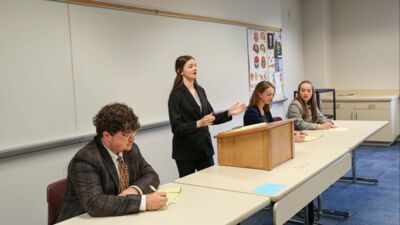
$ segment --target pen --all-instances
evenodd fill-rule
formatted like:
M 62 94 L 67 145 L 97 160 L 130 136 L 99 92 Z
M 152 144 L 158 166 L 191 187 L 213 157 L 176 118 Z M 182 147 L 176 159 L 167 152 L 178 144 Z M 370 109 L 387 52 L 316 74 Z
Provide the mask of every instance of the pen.
M 150 185 L 149 184 L 150 189 L 154 192 L 157 192 L 157 190 L 154 186 Z

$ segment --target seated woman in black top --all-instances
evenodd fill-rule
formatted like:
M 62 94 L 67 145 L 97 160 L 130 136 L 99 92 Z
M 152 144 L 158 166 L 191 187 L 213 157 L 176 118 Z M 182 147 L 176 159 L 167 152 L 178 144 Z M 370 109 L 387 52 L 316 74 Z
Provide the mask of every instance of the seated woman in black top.
M 262 81 L 257 84 L 251 98 L 247 109 L 244 115 L 244 126 L 249 125 L 266 122 L 274 122 L 270 111 L 270 107 L 274 96 L 275 90 L 275 86 L 271 83 L 266 81 Z
M 273 122 L 273 118 L 270 109 L 274 95 L 275 91 L 275 86 L 271 83 L 266 81 L 262 81 L 257 84 L 249 102 L 248 108 L 245 113 L 243 118 L 245 126 L 260 123 L 268 122 Z M 294 133 L 295 142 L 303 142 L 305 137 L 303 133 L 299 132 Z

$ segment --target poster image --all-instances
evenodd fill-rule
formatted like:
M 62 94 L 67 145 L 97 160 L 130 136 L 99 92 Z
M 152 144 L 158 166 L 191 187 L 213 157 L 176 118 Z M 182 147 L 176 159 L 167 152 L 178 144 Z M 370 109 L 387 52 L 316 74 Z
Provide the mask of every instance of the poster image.
M 268 76 L 268 58 L 266 48 L 266 37 L 267 31 L 248 30 L 248 40 L 249 74 L 249 88 L 251 92 L 253 91 L 255 86 L 261 81 L 266 79 Z
M 274 35 L 274 46 L 275 58 L 281 58 L 282 56 L 282 50 L 281 37 L 281 33 L 279 32 L 275 32 Z
M 274 34 L 272 33 L 268 33 L 267 40 L 268 38 L 268 43 L 267 41 L 268 45 L 268 49 L 273 49 L 274 41 Z
M 282 53 L 281 32 L 273 32 L 254 30 L 248 29 L 247 32 L 248 47 L 249 77 L 249 92 L 251 97 L 255 87 L 259 82 L 264 81 L 268 81 L 274 84 L 276 89 L 275 92 L 275 97 L 279 99 L 280 98 L 284 98 L 283 87 Z

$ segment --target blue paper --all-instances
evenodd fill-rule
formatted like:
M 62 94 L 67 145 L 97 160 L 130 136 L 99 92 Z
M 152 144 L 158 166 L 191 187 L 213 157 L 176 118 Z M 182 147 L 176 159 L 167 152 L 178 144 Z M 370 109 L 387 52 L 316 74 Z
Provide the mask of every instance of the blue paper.
M 252 191 L 252 192 L 260 194 L 269 195 L 273 195 L 277 193 L 285 187 L 287 185 L 280 184 L 266 183 L 258 187 L 253 190 Z

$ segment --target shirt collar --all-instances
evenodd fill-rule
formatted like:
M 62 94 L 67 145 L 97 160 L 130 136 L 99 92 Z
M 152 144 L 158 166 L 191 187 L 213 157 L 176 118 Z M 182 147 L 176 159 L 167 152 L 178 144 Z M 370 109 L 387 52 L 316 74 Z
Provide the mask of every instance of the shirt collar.
M 111 157 L 114 162 L 117 161 L 119 155 L 122 159 L 123 157 L 122 152 L 121 152 L 117 154 L 113 152 L 106 146 L 102 140 L 101 141 L 102 144 L 105 148 L 105 150 L 106 148 Z

